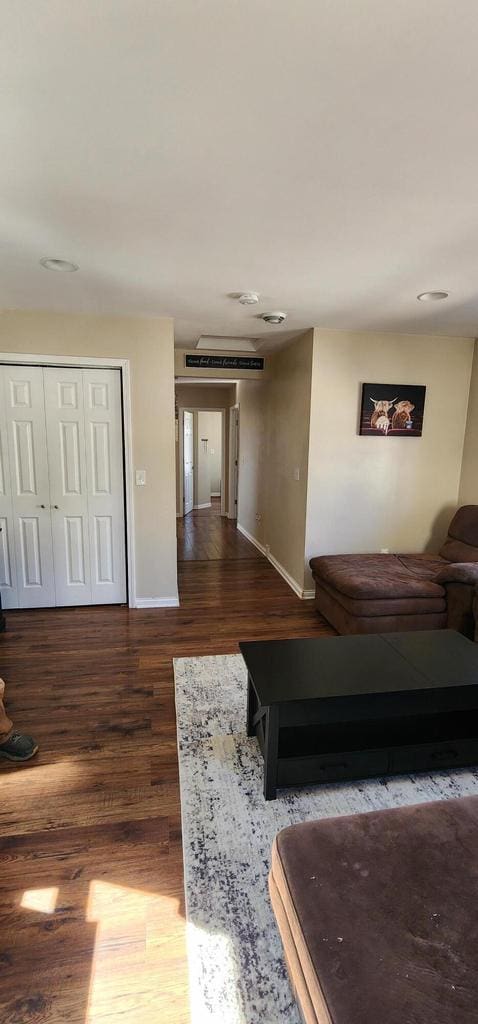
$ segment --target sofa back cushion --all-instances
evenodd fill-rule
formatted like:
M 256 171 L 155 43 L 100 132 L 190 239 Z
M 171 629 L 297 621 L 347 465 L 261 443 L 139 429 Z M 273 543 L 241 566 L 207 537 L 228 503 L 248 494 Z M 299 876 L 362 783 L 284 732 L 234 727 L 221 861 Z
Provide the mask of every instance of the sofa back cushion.
M 460 508 L 452 519 L 448 532 L 447 538 L 440 551 L 440 556 L 451 562 L 478 562 L 478 505 L 467 505 Z

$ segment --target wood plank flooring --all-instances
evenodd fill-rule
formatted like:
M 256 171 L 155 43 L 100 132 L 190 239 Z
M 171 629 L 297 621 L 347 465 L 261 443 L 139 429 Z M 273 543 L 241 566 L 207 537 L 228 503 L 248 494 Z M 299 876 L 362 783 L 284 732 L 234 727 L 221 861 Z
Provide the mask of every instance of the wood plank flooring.
M 262 557 L 255 547 L 251 545 L 237 529 L 234 521 L 220 516 L 220 498 L 213 498 L 211 508 L 201 509 L 195 509 L 184 517 L 177 520 L 178 547 L 178 561 L 191 560 L 212 560 L 219 559 L 224 560 L 244 558 L 249 559 Z
M 41 744 L 38 758 L 19 769 L 0 762 L 0 1018 L 2 1024 L 185 1024 L 189 1022 L 179 797 L 172 657 L 235 652 L 240 639 L 322 635 L 330 632 L 310 603 L 299 600 L 266 560 L 249 545 L 249 558 L 182 562 L 179 567 L 181 608 L 131 611 L 122 606 L 7 612 L 7 632 L 0 637 L 0 673 L 7 681 L 8 707 L 17 727 L 33 733 Z

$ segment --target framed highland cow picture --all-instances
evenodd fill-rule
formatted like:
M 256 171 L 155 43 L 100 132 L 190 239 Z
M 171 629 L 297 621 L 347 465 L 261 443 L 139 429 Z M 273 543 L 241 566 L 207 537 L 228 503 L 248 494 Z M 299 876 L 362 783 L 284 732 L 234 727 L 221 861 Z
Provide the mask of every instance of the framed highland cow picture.
M 403 385 L 364 383 L 362 387 L 362 395 L 359 430 L 360 435 L 382 437 L 418 437 L 422 435 L 426 387 L 421 385 Z

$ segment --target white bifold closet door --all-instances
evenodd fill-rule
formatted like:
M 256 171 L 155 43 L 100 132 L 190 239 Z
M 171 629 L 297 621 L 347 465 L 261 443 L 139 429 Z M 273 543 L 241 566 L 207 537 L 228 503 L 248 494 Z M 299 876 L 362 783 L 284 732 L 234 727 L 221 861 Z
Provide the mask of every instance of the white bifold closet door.
M 5 366 L 3 370 L 4 400 L 4 430 L 0 414 L 0 439 L 6 430 L 1 450 L 5 455 L 3 479 L 10 482 L 10 494 L 6 485 L 0 497 L 0 516 L 7 519 L 7 555 L 0 556 L 0 585 L 4 607 L 31 607 L 122 602 L 126 600 L 123 464 L 120 376 L 119 371 Z M 7 509 L 7 516 L 2 515 L 2 496 Z M 9 566 L 9 586 L 5 567 Z M 8 516 L 9 499 L 12 512 Z
M 2 603 L 5 608 L 49 606 L 56 604 L 51 528 L 50 493 L 46 441 L 45 406 L 42 367 L 3 367 L 2 423 L 3 485 L 2 503 L 4 511 L 2 537 L 8 539 L 2 566 Z

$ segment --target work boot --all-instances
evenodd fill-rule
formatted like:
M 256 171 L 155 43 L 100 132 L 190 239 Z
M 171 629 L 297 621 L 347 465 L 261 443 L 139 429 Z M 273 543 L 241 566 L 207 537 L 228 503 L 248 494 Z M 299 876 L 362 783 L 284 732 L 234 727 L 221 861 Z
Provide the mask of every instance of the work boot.
M 15 762 L 23 762 L 28 760 L 34 756 L 38 750 L 38 745 L 32 737 L 14 732 L 10 736 L 7 741 L 0 745 L 0 757 Z

